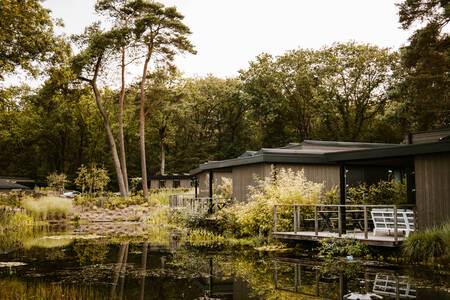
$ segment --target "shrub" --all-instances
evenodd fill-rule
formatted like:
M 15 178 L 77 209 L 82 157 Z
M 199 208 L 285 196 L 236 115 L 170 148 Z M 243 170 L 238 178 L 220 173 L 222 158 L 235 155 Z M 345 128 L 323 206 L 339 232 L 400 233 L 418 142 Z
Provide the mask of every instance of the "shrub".
M 407 193 L 406 184 L 400 182 L 396 180 L 392 180 L 388 181 L 381 181 L 376 184 L 369 186 L 362 184 L 357 187 L 350 187 L 347 192 L 347 202 L 350 204 L 402 204 L 406 202 L 407 198 L 406 193 Z
M 16 230 L 26 226 L 32 225 L 34 224 L 34 220 L 29 216 L 25 213 L 21 211 L 16 211 L 6 208 L 0 208 L 0 233 L 4 230 L 2 229 L 11 230 Z
M 1 205 L 5 205 L 13 207 L 20 207 L 20 203 L 25 194 L 24 192 L 11 192 L 8 194 L 0 193 L 0 203 Z
M 370 253 L 368 246 L 362 243 L 355 239 L 349 239 L 345 238 L 343 239 L 333 238 L 328 239 L 320 240 L 319 255 L 321 255 L 330 258 L 341 256 L 345 256 L 364 257 Z
M 58 174 L 55 172 L 47 176 L 47 180 L 49 187 L 53 188 L 59 191 L 59 192 L 63 192 L 66 184 L 68 183 L 67 177 L 64 173 Z
M 102 195 L 104 189 L 110 181 L 107 171 L 104 167 L 97 167 L 96 164 L 91 164 L 91 167 L 89 168 L 83 165 L 78 169 L 77 176 L 75 183 L 82 191 L 83 194 L 87 188 L 90 195 L 95 191 L 99 191 Z
M 303 170 L 294 173 L 291 169 L 281 169 L 276 176 L 272 169 L 272 176 L 263 179 L 259 179 L 256 187 L 249 187 L 250 191 L 249 203 L 243 204 L 238 204 L 222 209 L 218 214 L 218 224 L 220 229 L 242 237 L 247 236 L 263 235 L 265 236 L 270 235 L 273 229 L 273 208 L 274 204 L 284 204 L 301 203 L 305 204 L 318 202 L 323 198 L 324 192 L 324 183 L 314 183 L 306 179 Z M 288 218 L 282 218 L 292 213 L 292 210 L 280 208 L 279 213 L 280 226 L 291 226 L 292 216 Z
M 408 259 L 413 262 L 424 262 L 433 261 L 437 259 L 444 260 L 450 260 L 450 222 L 447 222 L 440 226 L 434 227 L 421 232 L 414 232 L 403 242 L 403 252 Z
M 218 186 L 217 189 L 217 191 L 220 197 L 222 197 L 226 199 L 232 199 L 232 179 L 224 177 L 222 180 L 223 182 L 223 184 Z
M 64 218 L 71 213 L 73 207 L 72 204 L 72 200 L 67 198 L 54 197 L 47 196 L 36 199 L 29 197 L 23 198 L 22 205 L 34 218 L 38 219 L 45 220 L 53 218 L 59 219 L 60 218 Z

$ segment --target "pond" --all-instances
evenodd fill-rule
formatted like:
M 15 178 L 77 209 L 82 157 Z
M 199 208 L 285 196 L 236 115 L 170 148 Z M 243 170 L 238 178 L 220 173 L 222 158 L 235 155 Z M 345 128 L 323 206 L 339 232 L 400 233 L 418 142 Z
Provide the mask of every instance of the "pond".
M 401 267 L 394 265 L 381 266 L 377 264 L 362 265 L 355 262 L 328 263 L 309 259 L 307 255 L 299 257 L 253 251 L 200 251 L 181 245 L 176 236 L 166 232 L 143 236 L 128 237 L 110 232 L 125 232 L 131 228 L 134 232 L 140 227 L 136 224 L 116 225 L 110 224 L 108 234 L 104 236 L 95 235 L 86 228 L 82 230 L 66 227 L 36 230 L 20 237 L 21 242 L 15 244 L 6 238 L 9 244 L 0 245 L 0 299 L 284 299 L 450 299 L 450 276 L 448 271 L 436 271 L 422 267 Z

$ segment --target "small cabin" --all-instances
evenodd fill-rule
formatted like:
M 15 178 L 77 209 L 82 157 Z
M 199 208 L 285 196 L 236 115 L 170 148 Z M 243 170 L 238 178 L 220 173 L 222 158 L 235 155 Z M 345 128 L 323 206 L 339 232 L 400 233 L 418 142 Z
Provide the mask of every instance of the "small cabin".
M 150 189 L 173 188 L 189 188 L 193 187 L 192 178 L 193 177 L 189 174 L 184 173 L 182 174 L 164 174 L 160 175 L 150 176 Z

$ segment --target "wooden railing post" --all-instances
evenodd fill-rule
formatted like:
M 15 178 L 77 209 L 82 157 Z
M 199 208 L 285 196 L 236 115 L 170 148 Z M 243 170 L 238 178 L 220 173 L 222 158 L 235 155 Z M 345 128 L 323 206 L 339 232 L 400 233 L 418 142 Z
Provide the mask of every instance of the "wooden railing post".
M 398 222 L 397 213 L 397 205 L 394 205 L 394 242 L 397 243 L 398 239 L 398 231 L 397 220 Z
M 277 207 L 278 206 L 274 205 L 274 230 L 272 231 L 276 232 L 277 230 Z
M 367 207 L 368 206 L 364 205 L 364 236 L 367 241 L 368 238 L 368 224 Z
M 301 231 L 301 207 L 300 205 L 297 209 L 297 213 L 298 217 L 297 218 L 298 226 L 298 230 Z
M 319 228 L 318 221 L 318 216 L 317 205 L 315 205 L 314 208 L 314 214 L 315 230 L 315 236 L 318 236 L 318 226 Z
M 338 236 L 341 237 L 342 235 L 342 219 L 341 206 L 338 206 Z
M 297 231 L 297 207 L 295 206 L 293 207 L 294 221 L 294 232 L 296 235 Z

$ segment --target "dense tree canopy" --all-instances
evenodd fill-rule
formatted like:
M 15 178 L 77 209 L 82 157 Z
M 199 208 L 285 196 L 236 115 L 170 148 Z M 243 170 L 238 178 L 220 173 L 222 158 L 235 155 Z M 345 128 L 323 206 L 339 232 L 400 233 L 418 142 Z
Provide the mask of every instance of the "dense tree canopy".
M 147 156 L 145 166 L 150 174 L 187 172 L 205 161 L 233 158 L 248 150 L 257 150 L 262 147 L 277 147 L 307 139 L 399 143 L 407 132 L 437 128 L 450 125 L 449 74 L 449 38 L 444 29 L 449 19 L 448 1 L 426 0 L 407 0 L 399 4 L 401 25 L 406 28 L 418 23 L 419 27 L 411 36 L 409 44 L 398 51 L 354 42 L 333 44 L 317 50 L 299 49 L 288 51 L 278 57 L 263 52 L 234 78 L 223 79 L 212 76 L 185 78 L 170 63 L 177 52 L 195 52 L 188 39 L 189 29 L 181 22 L 182 16 L 174 9 L 141 0 L 102 0 L 97 2 L 96 10 L 112 20 L 110 27 L 95 24 L 87 28 L 85 33 L 75 38 L 81 52 L 73 56 L 69 47 L 53 36 L 53 23 L 38 1 L 0 1 L 1 26 L 0 39 L 0 76 L 13 72 L 18 67 L 31 71 L 45 71 L 48 79 L 40 88 L 33 90 L 27 86 L 0 87 L 0 147 L 2 154 L 0 161 L 0 175 L 21 175 L 44 180 L 51 172 L 66 173 L 70 182 L 75 182 L 77 170 L 83 165 L 102 165 L 108 170 L 114 190 L 131 177 L 142 177 L 142 148 Z M 132 82 L 125 81 L 125 67 L 134 60 L 142 65 L 142 77 Z M 107 80 L 119 70 L 122 74 L 120 85 Z M 34 63 L 44 58 L 51 63 L 50 69 Z M 154 24 L 167 27 L 157 37 Z M 96 85 L 99 77 L 110 82 L 109 86 Z M 17 20 L 6 20 L 19 13 Z M 2 30 L 8 26 L 21 30 Z
M 450 63 L 450 37 L 446 28 L 450 20 L 450 4 L 448 0 L 407 0 L 399 4 L 400 23 L 404 29 L 410 28 L 416 23 L 419 27 L 409 39 L 410 43 L 402 49 L 402 58 L 405 69 L 406 75 L 402 78 L 403 82 L 400 93 L 403 102 L 408 104 L 404 106 L 404 116 L 415 130 L 426 130 L 438 127 L 450 125 L 449 71 Z
M 40 4 L 40 0 L 24 0 L 20 1 L 14 0 L 0 0 L 0 80 L 2 80 L 6 74 L 13 72 L 19 67 L 30 72 L 34 75 L 40 72 L 39 63 L 51 59 L 55 52 L 57 43 L 53 31 L 53 22 L 49 14 L 49 10 L 43 8 Z

